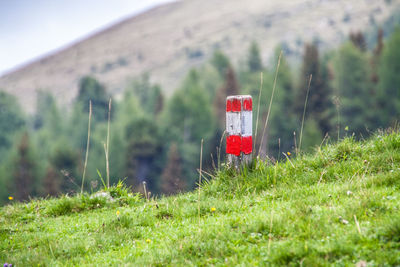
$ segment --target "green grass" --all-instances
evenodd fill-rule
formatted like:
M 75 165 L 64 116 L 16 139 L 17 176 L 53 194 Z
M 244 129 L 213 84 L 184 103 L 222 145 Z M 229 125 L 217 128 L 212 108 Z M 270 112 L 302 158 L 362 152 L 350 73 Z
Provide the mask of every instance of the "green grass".
M 58 199 L 34 200 L 28 203 L 13 203 L 0 209 L 0 263 L 8 262 L 21 266 L 44 265 L 100 265 L 190 266 L 197 265 L 290 265 L 319 266 L 329 265 L 348 266 L 363 261 L 369 266 L 400 265 L 400 133 L 393 132 L 386 134 L 378 134 L 369 140 L 360 143 L 348 137 L 338 144 L 318 148 L 313 155 L 304 155 L 272 165 L 260 162 L 238 173 L 228 170 L 218 172 L 213 180 L 204 185 L 201 192 L 200 221 L 198 215 L 198 196 L 196 192 L 147 201 L 137 195 L 131 194 L 122 186 L 112 188 L 113 201 L 87 195 L 72 197 L 65 196 Z

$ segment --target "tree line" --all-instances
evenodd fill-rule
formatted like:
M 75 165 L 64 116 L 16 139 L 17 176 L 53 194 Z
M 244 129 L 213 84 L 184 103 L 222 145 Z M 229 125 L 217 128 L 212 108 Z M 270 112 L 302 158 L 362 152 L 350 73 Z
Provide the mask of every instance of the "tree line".
M 273 161 L 282 159 L 282 152 L 295 152 L 299 147 L 301 127 L 305 108 L 304 127 L 301 150 L 307 151 L 327 140 L 334 140 L 354 134 L 356 138 L 364 138 L 380 128 L 386 128 L 395 125 L 400 109 L 400 29 L 396 29 L 385 41 L 381 29 L 377 34 L 374 48 L 368 50 L 363 33 L 351 33 L 348 41 L 336 49 L 321 53 L 316 43 L 311 42 L 304 45 L 303 57 L 299 67 L 289 65 L 284 53 L 280 58 L 274 99 L 272 103 L 268 127 L 263 131 L 274 82 L 275 73 L 281 48 L 277 48 L 268 65 L 262 61 L 259 43 L 252 42 L 246 57 L 239 66 L 234 66 L 229 57 L 220 50 L 216 50 L 208 62 L 189 72 L 169 99 L 164 96 L 161 86 L 151 82 L 148 73 L 136 79 L 125 89 L 121 100 L 113 99 L 110 121 L 111 127 L 109 150 L 109 160 L 111 184 L 123 180 L 136 191 L 143 191 L 143 181 L 152 194 L 172 194 L 194 188 L 197 181 L 201 139 L 204 139 L 203 158 L 205 169 L 211 170 L 219 167 L 224 154 L 225 106 L 225 100 L 228 95 L 249 94 L 253 96 L 253 125 L 258 124 L 255 142 L 256 153 Z M 104 145 L 107 135 L 109 94 L 106 87 L 93 77 L 85 76 L 80 80 L 78 94 L 70 108 L 59 107 L 55 98 L 48 92 L 39 90 L 37 94 L 37 108 L 34 115 L 27 116 L 13 95 L 0 91 L 0 203 L 5 203 L 9 195 L 18 200 L 26 200 L 30 197 L 70 194 L 80 190 L 87 141 L 89 100 L 92 104 L 90 148 L 84 187 L 86 191 L 98 190 L 102 185 L 99 173 L 103 178 L 106 174 Z M 257 102 L 260 102 L 258 121 L 257 116 Z

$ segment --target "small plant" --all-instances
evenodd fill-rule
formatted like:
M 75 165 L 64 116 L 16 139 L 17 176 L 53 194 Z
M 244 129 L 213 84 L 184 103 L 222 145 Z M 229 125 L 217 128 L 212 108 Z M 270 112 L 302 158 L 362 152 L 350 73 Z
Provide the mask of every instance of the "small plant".
M 128 197 L 130 193 L 131 190 L 124 184 L 124 180 L 119 180 L 116 186 L 108 187 L 107 190 L 110 193 L 111 197 L 115 198 Z

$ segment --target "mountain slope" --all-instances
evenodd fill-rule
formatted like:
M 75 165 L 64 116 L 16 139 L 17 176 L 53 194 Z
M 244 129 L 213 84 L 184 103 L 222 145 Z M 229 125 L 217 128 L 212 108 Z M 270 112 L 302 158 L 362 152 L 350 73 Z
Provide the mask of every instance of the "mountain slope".
M 387 18 L 394 9 L 400 5 L 400 1 L 370 0 L 311 0 L 275 1 L 254 0 L 242 1 L 220 0 L 184 0 L 157 7 L 149 11 L 126 20 L 69 47 L 3 76 L 0 80 L 0 88 L 17 95 L 25 108 L 29 111 L 33 111 L 35 100 L 35 90 L 40 89 L 50 90 L 62 104 L 68 104 L 76 94 L 78 81 L 84 75 L 91 74 L 97 77 L 114 93 L 119 94 L 130 79 L 144 72 L 150 72 L 153 80 L 161 84 L 168 93 L 176 87 L 179 81 L 189 68 L 205 61 L 215 49 L 222 48 L 238 65 L 240 59 L 244 58 L 249 43 L 253 40 L 258 41 L 262 48 L 264 61 L 267 61 L 276 45 L 283 42 L 287 51 L 295 55 L 301 51 L 304 42 L 318 38 L 322 47 L 332 47 L 343 41 L 350 30 L 363 30 Z
M 240 264 L 245 266 L 284 265 L 326 266 L 334 264 L 343 266 L 390 265 L 400 265 L 400 218 L 399 214 L 400 196 L 400 133 L 379 134 L 369 141 L 357 142 L 348 138 L 336 145 L 329 145 L 317 150 L 314 155 L 301 156 L 273 165 L 261 161 L 252 168 L 244 169 L 240 174 L 227 170 L 218 172 L 214 180 L 202 186 L 199 206 L 198 191 L 170 197 L 145 201 L 136 195 L 129 195 L 123 187 L 117 186 L 110 190 L 113 201 L 99 194 L 43 200 L 36 200 L 22 204 L 10 204 L 0 209 L 0 261 L 22 266 L 43 265 L 85 265 L 180 266 L 221 265 L 232 266 Z

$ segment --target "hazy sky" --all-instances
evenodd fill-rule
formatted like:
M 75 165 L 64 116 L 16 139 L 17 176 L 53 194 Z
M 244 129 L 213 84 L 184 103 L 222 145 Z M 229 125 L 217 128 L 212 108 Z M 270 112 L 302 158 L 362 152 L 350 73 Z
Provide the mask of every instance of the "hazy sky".
M 118 21 L 124 18 L 141 12 L 158 4 L 166 2 L 171 2 L 171 0 L 0 0 L 0 75 L 5 73 L 16 67 L 31 61 L 81 38 L 92 32 Z

